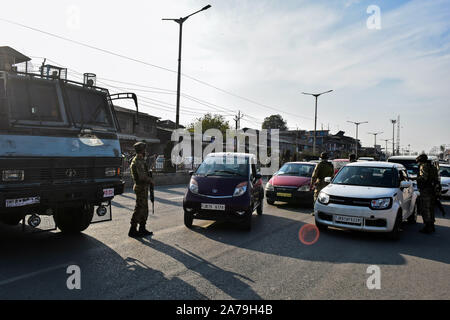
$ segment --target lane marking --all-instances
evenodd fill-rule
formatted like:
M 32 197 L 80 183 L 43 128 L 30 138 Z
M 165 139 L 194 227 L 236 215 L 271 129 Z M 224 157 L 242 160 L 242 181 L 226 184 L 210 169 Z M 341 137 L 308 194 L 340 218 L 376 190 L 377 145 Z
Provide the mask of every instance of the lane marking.
M 0 282 L 0 286 L 8 285 L 9 284 L 22 280 L 29 278 L 31 278 L 39 275 L 45 273 L 59 269 L 66 268 L 71 265 L 74 265 L 74 263 L 66 263 L 68 264 L 63 264 L 52 267 L 47 268 L 33 272 L 19 276 L 8 279 Z

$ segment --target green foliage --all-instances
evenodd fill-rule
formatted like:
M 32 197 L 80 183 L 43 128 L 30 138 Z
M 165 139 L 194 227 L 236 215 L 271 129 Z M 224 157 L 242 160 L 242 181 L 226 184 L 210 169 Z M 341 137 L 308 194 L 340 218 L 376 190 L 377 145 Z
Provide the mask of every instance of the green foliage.
M 287 126 L 287 122 L 283 119 L 281 115 L 272 115 L 269 117 L 265 118 L 264 123 L 263 121 L 262 129 L 279 129 L 280 131 L 284 131 L 288 129 Z
M 230 128 L 229 122 L 225 120 L 225 118 L 221 115 L 208 113 L 201 117 L 196 119 L 193 123 L 189 124 L 187 128 L 190 132 L 194 132 L 194 127 L 200 123 L 202 124 L 202 133 L 205 133 L 207 130 L 212 129 L 217 129 L 221 131 L 223 135 L 225 135 L 228 128 L 229 130 Z

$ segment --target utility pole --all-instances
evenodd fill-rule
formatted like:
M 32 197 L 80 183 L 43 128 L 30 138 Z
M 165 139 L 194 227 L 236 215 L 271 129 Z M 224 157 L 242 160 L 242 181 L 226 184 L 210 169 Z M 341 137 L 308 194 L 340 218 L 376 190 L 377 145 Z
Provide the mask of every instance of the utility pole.
M 235 116 L 234 119 L 234 120 L 236 124 L 236 131 L 240 129 L 240 120 L 243 119 L 244 115 L 245 114 L 241 114 L 240 110 L 238 113 L 239 114 Z
M 203 8 L 185 17 L 182 17 L 178 19 L 161 19 L 164 21 L 173 21 L 179 24 L 180 29 L 179 30 L 179 54 L 178 63 L 177 86 L 177 94 L 176 125 L 176 129 L 180 128 L 179 127 L 180 117 L 180 108 L 181 86 L 181 68 L 182 46 L 182 41 L 183 23 L 190 17 L 202 11 L 204 11 L 212 7 L 210 6 L 212 5 L 208 5 Z
M 314 133 L 313 152 L 314 156 L 316 153 L 316 148 L 317 130 L 317 112 L 318 102 L 318 98 L 322 95 L 333 92 L 333 90 L 329 90 L 329 91 L 317 94 L 303 92 L 302 94 L 306 95 L 310 95 L 315 97 L 315 122 Z
M 374 135 L 374 140 L 375 138 L 374 143 L 374 147 L 376 153 L 377 139 L 377 135 L 382 134 L 385 132 L 381 132 L 371 133 L 369 132 L 368 134 Z
M 388 152 L 388 141 L 392 140 L 390 139 L 383 139 L 384 142 L 385 140 L 386 145 L 385 150 L 386 154 L 386 158 L 387 158 Z
M 367 121 L 363 122 L 358 122 L 348 121 L 346 122 L 352 123 L 356 125 L 356 135 L 355 154 L 357 159 L 358 157 L 358 135 L 359 125 L 363 124 L 367 124 L 368 123 Z
M 393 132 L 392 143 L 393 145 L 392 144 L 393 151 L 392 155 L 395 156 L 395 125 L 397 122 L 397 120 L 391 120 L 391 122 L 393 125 Z

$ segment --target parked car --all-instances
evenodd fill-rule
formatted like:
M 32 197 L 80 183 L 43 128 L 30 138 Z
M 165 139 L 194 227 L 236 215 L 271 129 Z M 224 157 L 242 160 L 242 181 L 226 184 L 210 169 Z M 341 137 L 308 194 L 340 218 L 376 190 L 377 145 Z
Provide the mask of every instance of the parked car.
M 194 219 L 207 220 L 229 220 L 241 223 L 247 230 L 251 230 L 252 215 L 256 209 L 258 215 L 263 215 L 263 207 L 264 191 L 262 177 L 254 155 L 235 153 L 216 153 L 208 156 L 203 162 L 192 176 L 188 189 L 184 198 L 183 206 L 184 210 L 184 222 L 187 228 L 191 228 Z
M 439 175 L 440 177 L 442 190 L 441 193 L 442 196 L 446 197 L 450 196 L 449 190 L 450 186 L 450 165 L 448 164 L 440 164 L 439 169 Z
M 382 162 L 362 162 L 350 164 L 341 169 L 329 185 L 322 190 L 315 205 L 315 218 L 317 227 L 322 230 L 333 227 L 371 232 L 386 232 L 393 238 L 398 238 L 401 224 L 406 220 L 411 223 L 415 223 L 417 218 L 417 194 L 413 188 L 412 182 L 409 178 L 405 167 L 401 164 Z
M 334 159 L 336 160 L 332 160 L 333 166 L 335 170 L 335 175 L 337 174 L 340 169 L 349 163 L 350 163 L 349 159 Z
M 292 163 L 287 163 L 270 179 L 265 188 L 267 203 L 273 205 L 277 201 L 296 203 L 313 203 L 313 189 L 310 189 L 311 179 L 312 175 L 317 164 L 305 162 L 290 162 Z

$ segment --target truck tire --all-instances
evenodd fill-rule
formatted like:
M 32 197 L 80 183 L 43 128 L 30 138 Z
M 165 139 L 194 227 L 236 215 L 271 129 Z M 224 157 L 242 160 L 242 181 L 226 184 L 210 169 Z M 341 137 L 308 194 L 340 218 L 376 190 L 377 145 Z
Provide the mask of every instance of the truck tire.
M 64 233 L 79 233 L 85 231 L 89 226 L 93 218 L 94 211 L 94 207 L 90 205 L 84 207 L 66 208 L 59 209 L 57 213 L 54 216 L 55 223 L 58 228 Z

